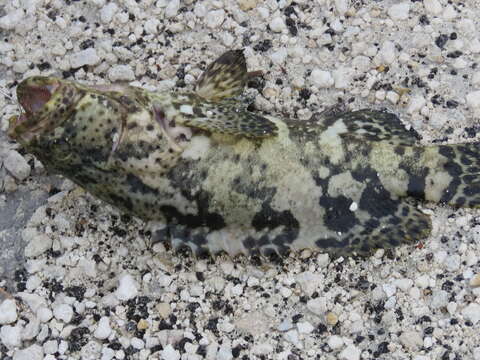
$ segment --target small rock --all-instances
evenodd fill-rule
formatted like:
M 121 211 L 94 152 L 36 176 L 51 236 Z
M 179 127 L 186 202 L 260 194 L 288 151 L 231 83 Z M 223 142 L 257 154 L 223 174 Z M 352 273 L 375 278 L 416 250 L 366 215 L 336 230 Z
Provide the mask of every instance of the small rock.
M 233 359 L 232 349 L 230 344 L 228 342 L 224 342 L 218 350 L 216 357 L 216 360 L 229 360 Z
M 312 84 L 320 88 L 326 88 L 330 87 L 334 84 L 334 80 L 330 72 L 318 69 L 314 69 L 311 74 L 310 77 Z
M 288 54 L 286 49 L 284 48 L 280 48 L 280 49 L 274 52 L 270 55 L 270 57 L 273 63 L 279 65 L 284 63 L 286 59 Z
M 393 63 L 396 59 L 396 53 L 395 44 L 391 41 L 385 41 L 382 46 L 379 53 L 383 60 L 383 63 L 389 65 Z
M 46 341 L 43 345 L 43 350 L 45 354 L 53 354 L 58 351 L 58 342 L 55 340 L 48 340 L 50 341 Z
M 43 360 L 44 358 L 43 348 L 40 345 L 34 344 L 29 347 L 21 350 L 16 350 L 13 356 L 13 360 Z
M 109 318 L 105 316 L 102 316 L 98 322 L 97 327 L 94 332 L 94 336 L 98 339 L 103 340 L 103 339 L 107 339 L 110 335 L 112 331 L 111 326 L 110 328 Z
M 480 287 L 480 274 L 476 274 L 471 278 L 469 283 L 471 287 Z
M 135 79 L 135 75 L 133 70 L 130 65 L 116 65 L 108 70 L 108 75 L 109 79 L 113 82 L 118 81 L 132 81 Z
M 15 326 L 5 325 L 0 328 L 0 340 L 2 344 L 8 348 L 13 348 L 21 345 L 21 334 L 22 328 L 19 326 Z
M 208 28 L 213 29 L 220 27 L 223 23 L 225 19 L 225 11 L 221 9 L 217 10 L 211 11 L 207 14 L 206 19 L 206 24 Z
M 349 3 L 347 0 L 335 0 L 335 4 L 336 12 L 340 15 L 346 15 L 344 14 L 348 11 L 348 7 Z
M 420 111 L 426 103 L 426 101 L 424 97 L 420 95 L 411 97 L 407 111 L 410 114 L 416 113 Z
M 115 3 L 111 2 L 104 6 L 100 11 L 100 18 L 103 23 L 107 24 L 111 22 L 114 16 L 118 9 L 118 7 Z
M 331 312 L 328 312 L 326 315 L 326 321 L 328 325 L 335 326 L 338 322 L 338 317 L 335 313 Z
M 24 16 L 24 12 L 23 9 L 17 9 L 0 18 L 0 28 L 4 29 L 5 30 L 13 30 L 18 23 L 22 20 Z
M 128 274 L 123 274 L 119 280 L 119 286 L 115 292 L 115 296 L 121 301 L 126 301 L 131 299 L 138 295 L 138 284 L 132 276 Z
M 68 323 L 70 322 L 72 318 L 74 313 L 73 312 L 72 306 L 68 304 L 61 304 L 56 306 L 53 310 L 53 314 L 56 319 Z
M 466 96 L 466 100 L 469 107 L 475 110 L 476 109 L 480 109 L 480 90 L 478 91 L 471 92 Z
M 180 358 L 180 353 L 172 347 L 173 346 L 169 344 L 161 351 L 160 352 L 160 356 L 162 360 L 179 360 Z
M 97 54 L 96 50 L 93 48 L 88 48 L 86 49 L 75 53 L 70 56 L 70 66 L 73 68 L 78 68 L 87 65 L 94 65 L 98 64 L 101 60 Z
M 22 236 L 25 241 L 28 241 L 24 251 L 26 257 L 28 258 L 32 257 L 36 257 L 42 254 L 48 250 L 52 247 L 52 242 L 53 242 L 51 237 L 45 234 L 41 233 L 37 233 L 35 230 L 26 228 L 23 232 Z M 33 230 L 33 232 L 28 231 Z
M 407 1 L 402 3 L 396 4 L 391 6 L 388 10 L 388 15 L 394 20 L 407 20 L 409 16 L 410 5 Z
M 472 322 L 474 326 L 480 321 L 480 305 L 475 303 L 471 303 L 466 307 L 462 310 L 462 314 L 464 317 Z
M 168 3 L 168 4 L 165 9 L 165 17 L 168 18 L 172 18 L 176 16 L 180 7 L 180 1 L 178 0 L 169 0 Z
M 431 14 L 434 15 L 438 15 L 442 13 L 442 6 L 439 2 L 438 0 L 424 0 L 423 3 L 426 11 Z
M 407 349 L 411 351 L 415 351 L 419 349 L 423 344 L 422 336 L 419 332 L 413 331 L 406 331 L 401 334 L 399 338 L 401 344 Z
M 12 176 L 21 181 L 25 179 L 30 175 L 31 169 L 29 165 L 22 155 L 20 155 L 16 150 L 10 150 L 6 155 L 3 161 L 4 166 L 12 175 Z
M 294 345 L 299 348 L 302 348 L 302 345 L 299 339 L 299 335 L 297 331 L 298 330 L 291 330 L 284 333 L 284 339 L 288 341 Z
M 318 297 L 313 299 L 308 300 L 307 305 L 306 305 L 308 310 L 312 312 L 314 314 L 319 316 L 324 314 L 326 310 L 326 299 L 322 297 Z
M 17 319 L 17 310 L 15 301 L 12 299 L 5 299 L 0 305 L 0 325 L 9 324 L 15 322 Z
M 444 307 L 448 304 L 449 295 L 446 291 L 442 290 L 437 290 L 433 292 L 431 300 L 431 304 L 432 308 L 437 309 Z
M 332 337 L 331 335 L 327 342 L 328 346 L 333 350 L 339 349 L 344 345 L 344 341 L 343 340 L 340 336 L 334 335 Z
M 49 321 L 52 318 L 53 314 L 51 310 L 49 308 L 45 307 L 41 306 L 43 307 L 38 308 L 36 314 L 39 320 L 44 323 Z
M 164 319 L 168 318 L 168 317 L 171 313 L 171 308 L 170 304 L 163 302 L 156 304 L 156 308 L 160 316 Z
M 130 343 L 133 348 L 140 350 L 144 348 L 145 346 L 145 345 L 144 341 L 136 337 L 132 338 Z
M 282 32 L 285 28 L 286 30 L 286 26 L 284 21 L 283 18 L 279 17 L 276 17 L 272 19 L 269 24 L 270 28 L 273 32 Z
M 306 322 L 301 322 L 297 323 L 297 328 L 299 332 L 300 333 L 307 334 L 311 333 L 314 329 L 314 328 L 310 323 L 305 321 Z
M 147 330 L 145 329 L 149 328 L 149 324 L 150 325 L 148 321 L 144 319 L 140 319 L 137 324 L 137 329 L 140 330 Z
M 253 9 L 257 6 L 258 0 L 238 0 L 238 4 L 241 10 L 246 11 Z
M 339 355 L 339 359 L 344 360 L 359 360 L 360 358 L 361 352 L 356 346 L 352 345 L 348 345 Z

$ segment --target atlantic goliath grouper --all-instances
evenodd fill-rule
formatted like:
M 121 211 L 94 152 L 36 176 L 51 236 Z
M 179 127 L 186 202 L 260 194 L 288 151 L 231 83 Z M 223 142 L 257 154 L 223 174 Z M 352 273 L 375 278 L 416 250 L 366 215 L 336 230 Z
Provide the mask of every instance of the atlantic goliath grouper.
M 419 200 L 465 207 L 478 207 L 480 203 L 480 147 L 479 143 L 423 146 L 417 143 L 418 135 L 413 131 L 407 131 L 396 116 L 383 111 L 365 110 L 325 115 L 305 121 L 296 121 L 252 113 L 235 97 L 243 91 L 248 75 L 242 50 L 228 51 L 209 66 L 199 80 L 193 92 L 154 92 L 131 86 L 88 86 L 52 77 L 31 77 L 21 82 L 17 89 L 18 100 L 26 113 L 11 118 L 8 133 L 42 162 L 49 171 L 63 175 L 104 201 L 130 214 L 157 224 L 156 237 L 170 241 L 174 248 L 187 246 L 196 254 L 214 254 L 224 250 L 229 254 L 284 255 L 291 250 L 314 249 L 336 256 L 367 255 L 378 249 L 413 243 L 428 236 L 431 230 L 430 218 L 416 207 Z

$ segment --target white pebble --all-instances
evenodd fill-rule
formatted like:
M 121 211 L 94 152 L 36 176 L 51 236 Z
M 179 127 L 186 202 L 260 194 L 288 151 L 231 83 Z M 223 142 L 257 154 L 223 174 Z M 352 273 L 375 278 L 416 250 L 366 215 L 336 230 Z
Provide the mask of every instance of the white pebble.
M 112 82 L 119 81 L 132 81 L 135 79 L 135 75 L 130 65 L 116 65 L 109 69 L 108 73 L 108 77 Z
M 283 21 L 282 17 L 276 17 L 272 19 L 269 24 L 270 28 L 273 32 L 282 32 L 286 27 L 284 20 Z
M 58 342 L 55 340 L 48 340 L 50 341 L 46 341 L 43 345 L 43 350 L 45 354 L 53 354 L 58 351 Z
M 281 293 L 282 297 L 287 298 L 291 296 L 292 292 L 292 290 L 290 288 L 286 287 L 281 287 L 280 290 L 280 295 Z
M 81 67 L 85 65 L 95 65 L 99 63 L 101 59 L 98 56 L 95 49 L 93 48 L 88 48 L 86 49 L 78 52 L 71 55 L 70 58 L 70 64 L 72 68 L 77 68 Z
M 95 339 L 96 338 L 101 340 L 106 339 L 110 336 L 110 335 L 112 331 L 111 326 L 110 328 L 109 318 L 105 316 L 102 316 L 98 322 L 97 327 L 94 332 Z
M 308 334 L 312 332 L 313 332 L 314 328 L 310 323 L 305 321 L 306 322 L 301 322 L 297 323 L 297 328 L 299 332 L 299 333 Z
M 131 299 L 138 295 L 138 284 L 132 276 L 128 274 L 125 274 L 120 277 L 119 281 L 119 285 L 114 295 L 121 301 L 126 301 Z
M 334 70 L 333 73 L 334 86 L 338 89 L 345 89 L 349 87 L 350 85 L 351 69 L 345 67 L 341 67 Z
M 15 326 L 5 325 L 0 328 L 0 340 L 2 344 L 9 348 L 20 346 L 21 342 L 21 334 L 22 328 L 19 326 Z
M 297 347 L 301 348 L 302 346 L 302 345 L 299 339 L 299 335 L 297 330 L 291 330 L 284 333 L 284 339 L 291 343 Z
M 434 309 L 439 309 L 445 307 L 448 303 L 449 295 L 446 291 L 442 290 L 437 290 L 433 292 L 431 300 L 431 307 Z
M 52 318 L 53 314 L 51 310 L 49 308 L 45 307 L 39 307 L 36 313 L 37 316 L 40 321 L 44 323 L 49 321 Z
M 328 339 L 327 343 L 332 350 L 340 349 L 344 344 L 344 343 L 343 339 L 340 336 L 334 335 Z
M 165 9 L 165 17 L 168 18 L 172 18 L 176 16 L 180 7 L 180 1 L 178 0 L 169 0 L 168 4 Z
M 339 359 L 344 360 L 359 360 L 360 358 L 361 352 L 357 347 L 353 345 L 348 345 L 339 355 Z
M 330 87 L 334 84 L 334 80 L 330 72 L 318 69 L 314 69 L 311 74 L 310 77 L 312 84 L 320 88 L 326 88 Z
M 173 345 L 168 344 L 168 345 L 164 347 L 164 348 L 160 353 L 161 359 L 164 360 L 179 360 L 180 358 L 180 353 L 171 346 Z
M 414 351 L 421 347 L 423 345 L 422 338 L 421 334 L 419 332 L 415 331 L 405 331 L 400 335 L 399 339 L 401 344 L 409 350 Z
M 223 23 L 225 19 L 225 11 L 221 9 L 219 10 L 210 11 L 206 17 L 206 24 L 208 28 L 213 29 L 220 27 Z
M 336 10 L 339 15 L 345 15 L 345 14 L 348 10 L 348 1 L 346 0 L 335 0 L 335 6 Z
M 480 87 L 480 71 L 475 73 L 472 76 L 471 82 L 473 86 L 478 87 Z
M 412 97 L 410 100 L 407 111 L 410 115 L 411 114 L 419 112 L 426 103 L 426 101 L 423 96 L 419 95 Z
M 45 234 L 35 232 L 37 231 L 31 232 L 27 230 L 34 230 L 26 228 L 22 234 L 24 240 L 28 240 L 27 245 L 24 251 L 26 257 L 34 257 L 38 256 L 42 254 L 51 248 L 52 244 L 52 238 Z
M 140 350 L 144 348 L 145 346 L 145 345 L 144 341 L 136 337 L 133 337 L 130 343 L 133 348 Z
M 462 313 L 463 317 L 469 320 L 473 323 L 474 327 L 480 320 L 480 305 L 475 303 L 471 303 L 466 307 L 462 310 Z
M 100 17 L 102 22 L 106 24 L 110 23 L 118 9 L 118 7 L 115 3 L 111 2 L 105 6 L 100 10 Z
M 68 304 L 61 304 L 56 306 L 53 310 L 53 314 L 56 319 L 68 323 L 70 322 L 72 318 L 74 313 L 73 312 L 72 306 Z
M 404 3 L 395 4 L 391 6 L 388 10 L 388 15 L 394 20 L 404 20 L 408 19 L 409 15 L 410 5 L 408 2 L 402 2 Z
M 273 63 L 279 65 L 284 63 L 287 57 L 287 50 L 284 48 L 280 48 L 280 49 L 274 52 L 270 55 L 270 57 Z
M 382 46 L 379 53 L 383 60 L 384 65 L 385 64 L 391 64 L 395 61 L 396 57 L 396 53 L 395 44 L 391 41 L 385 41 Z
M 21 9 L 17 9 L 0 18 L 0 28 L 1 28 L 5 30 L 13 30 L 18 23 L 23 19 L 24 15 L 24 11 Z
M 308 300 L 307 305 L 307 309 L 316 315 L 323 315 L 326 311 L 326 302 L 325 298 L 321 297 L 319 297 L 312 299 Z
M 159 20 L 155 18 L 151 18 L 151 19 L 146 20 L 144 24 L 144 28 L 147 34 L 157 34 L 158 30 L 158 26 L 159 26 L 160 22 Z
M 439 2 L 438 0 L 424 0 L 423 3 L 426 11 L 434 15 L 438 15 L 442 13 L 442 6 Z
M 12 299 L 5 299 L 0 305 L 0 323 L 1 325 L 8 324 L 15 322 L 17 319 L 17 310 L 15 301 Z
M 469 107 L 475 110 L 478 109 L 480 109 L 480 90 L 478 91 L 470 92 L 466 97 L 466 101 Z
M 43 355 L 43 350 L 41 346 L 36 344 L 34 344 L 29 347 L 24 349 L 15 351 L 14 355 L 13 356 L 13 360 L 42 360 L 44 359 Z
M 14 177 L 19 180 L 23 180 L 29 176 L 31 170 L 29 165 L 22 155 L 20 155 L 16 150 L 10 150 L 6 155 L 3 161 L 5 167 L 12 175 Z

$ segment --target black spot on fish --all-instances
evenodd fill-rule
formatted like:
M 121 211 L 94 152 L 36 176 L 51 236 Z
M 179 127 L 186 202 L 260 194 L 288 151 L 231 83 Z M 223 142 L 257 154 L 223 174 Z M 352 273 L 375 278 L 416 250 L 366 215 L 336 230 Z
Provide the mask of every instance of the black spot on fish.
M 316 240 L 315 244 L 320 248 L 343 248 L 347 246 L 348 246 L 348 239 L 346 238 L 342 240 L 331 237 L 326 237 L 328 238 L 321 238 L 317 240 Z
M 319 204 L 325 209 L 325 214 L 323 218 L 325 224 L 330 230 L 338 232 L 346 232 L 352 229 L 353 226 L 358 223 L 358 221 L 354 213 L 349 208 L 352 202 L 351 200 L 342 195 L 335 197 L 331 197 L 324 195 L 320 198 Z
M 409 174 L 409 181 L 407 191 L 407 195 L 414 197 L 418 199 L 425 199 L 425 194 L 426 178 L 430 169 L 426 168 L 421 169 L 418 174 Z
M 129 173 L 126 178 L 127 183 L 129 184 L 132 192 L 137 193 L 154 195 L 158 195 L 158 190 L 151 187 L 145 184 L 140 178 L 135 175 Z

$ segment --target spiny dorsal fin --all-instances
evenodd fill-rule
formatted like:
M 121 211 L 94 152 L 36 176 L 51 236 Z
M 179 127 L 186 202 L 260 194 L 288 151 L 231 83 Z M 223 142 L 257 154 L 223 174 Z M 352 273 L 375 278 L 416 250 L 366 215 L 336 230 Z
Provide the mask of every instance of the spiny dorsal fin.
M 396 115 L 387 112 L 367 109 L 350 112 L 337 112 L 321 114 L 314 117 L 308 121 L 317 121 L 319 128 L 327 129 L 330 127 L 344 127 L 343 133 L 341 131 L 341 136 L 353 137 L 363 141 L 386 141 L 396 145 L 405 145 L 410 146 L 416 144 L 420 137 L 413 129 L 407 130 L 400 120 Z
M 211 101 L 217 101 L 236 96 L 242 93 L 246 83 L 248 75 L 245 58 L 242 50 L 229 50 L 212 63 L 207 68 L 198 81 L 195 87 L 195 91 L 198 96 Z

